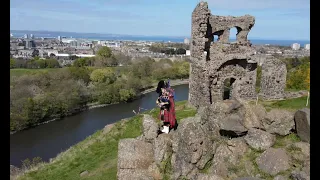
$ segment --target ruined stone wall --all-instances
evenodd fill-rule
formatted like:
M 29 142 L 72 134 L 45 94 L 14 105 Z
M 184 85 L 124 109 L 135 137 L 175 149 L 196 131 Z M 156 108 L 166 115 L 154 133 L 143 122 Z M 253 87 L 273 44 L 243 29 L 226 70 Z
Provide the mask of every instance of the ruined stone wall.
M 226 16 L 219 16 L 211 15 L 208 4 L 204 2 L 200 2 L 194 10 L 192 14 L 192 26 L 191 57 L 192 68 L 190 76 L 189 95 L 189 103 L 197 107 L 215 102 L 223 99 L 224 81 L 229 78 L 234 78 L 236 82 L 233 84 L 240 87 L 236 89 L 236 93 L 233 89 L 232 94 L 236 94 L 243 98 L 248 98 L 255 97 L 256 67 L 256 62 L 250 58 L 254 55 L 254 50 L 251 46 L 251 43 L 247 40 L 247 36 L 250 30 L 253 26 L 255 22 L 255 17 L 248 15 L 238 17 Z M 237 40 L 234 44 L 229 42 L 230 28 L 234 27 L 238 29 Z M 214 35 L 218 35 L 218 39 L 214 42 Z
M 211 104 L 216 101 L 222 100 L 224 92 L 224 80 L 232 78 L 236 81 L 232 85 L 232 93 L 231 97 L 239 97 L 243 99 L 251 99 L 256 98 L 255 85 L 256 84 L 257 66 L 256 58 L 254 58 L 254 50 L 251 46 L 250 42 L 247 38 L 248 34 L 255 23 L 255 18 L 249 15 L 241 16 L 240 17 L 211 15 L 208 4 L 204 2 L 200 2 L 194 10 L 192 14 L 192 41 L 190 46 L 191 52 L 191 69 L 189 91 L 189 103 L 197 107 L 201 105 Z M 260 95 L 265 99 L 280 99 L 285 96 L 284 91 L 286 80 L 286 65 L 273 58 L 264 61 L 263 66 L 261 84 L 261 91 Z M 236 42 L 230 43 L 229 41 L 230 29 L 234 27 L 238 30 Z M 219 36 L 215 41 L 214 35 Z
M 281 61 L 277 59 L 273 58 L 268 58 L 270 59 L 266 59 L 262 66 L 261 85 L 260 96 L 265 99 L 280 99 L 284 98 L 285 94 L 284 90 L 286 86 L 286 76 L 287 72 L 286 65 Z
M 210 104 L 210 100 L 209 83 L 207 80 L 206 75 L 200 67 L 195 65 L 191 64 L 191 71 L 189 79 L 189 100 L 190 104 L 196 107 L 200 107 L 200 105 L 209 104 Z

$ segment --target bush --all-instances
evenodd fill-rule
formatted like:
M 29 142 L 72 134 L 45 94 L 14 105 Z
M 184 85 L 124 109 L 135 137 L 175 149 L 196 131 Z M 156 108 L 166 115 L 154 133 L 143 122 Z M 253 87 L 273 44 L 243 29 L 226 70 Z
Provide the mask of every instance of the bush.
M 288 89 L 301 90 L 310 90 L 310 64 L 309 62 L 299 66 L 295 69 L 292 72 L 288 73 L 287 83 L 287 87 Z

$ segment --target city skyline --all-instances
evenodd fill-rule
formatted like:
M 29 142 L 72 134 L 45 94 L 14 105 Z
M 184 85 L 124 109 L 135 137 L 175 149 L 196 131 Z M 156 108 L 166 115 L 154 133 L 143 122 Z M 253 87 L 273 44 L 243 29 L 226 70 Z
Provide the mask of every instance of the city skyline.
M 114 34 L 133 35 L 190 37 L 191 31 L 191 13 L 199 1 L 192 1 L 186 2 L 179 0 L 172 2 L 168 0 L 153 2 L 146 0 L 115 0 L 103 1 L 97 0 L 91 1 L 59 0 L 55 1 L 43 0 L 32 0 L 28 1 L 16 0 L 10 0 L 10 29 L 14 30 L 57 31 L 83 33 Z M 310 0 L 281 0 L 283 1 L 269 0 L 269 2 L 253 0 L 232 0 L 224 1 L 208 0 L 209 6 L 213 15 L 226 15 L 239 16 L 249 14 L 256 17 L 256 21 L 255 25 L 249 34 L 249 38 L 254 39 L 295 40 L 310 40 Z M 235 28 L 233 28 L 230 35 L 233 39 L 236 33 Z

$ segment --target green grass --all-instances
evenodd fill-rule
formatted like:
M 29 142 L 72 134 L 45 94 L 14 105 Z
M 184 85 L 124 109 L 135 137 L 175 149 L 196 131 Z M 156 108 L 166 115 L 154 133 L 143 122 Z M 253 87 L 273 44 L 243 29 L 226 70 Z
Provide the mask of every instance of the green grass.
M 284 136 L 276 135 L 276 141 L 274 145 L 271 147 L 276 148 L 283 148 L 290 144 L 297 142 L 300 142 L 301 140 L 298 136 L 297 134 L 293 133 L 290 134 L 286 136 Z
M 10 69 L 10 77 L 17 76 L 21 76 L 27 74 L 33 74 L 46 72 L 53 71 L 58 71 L 64 68 L 47 68 L 45 69 Z
M 136 115 L 128 121 L 120 121 L 114 125 L 109 133 L 104 134 L 102 130 L 98 131 L 81 142 L 72 147 L 66 151 L 60 154 L 50 163 L 45 163 L 34 168 L 25 174 L 19 177 L 20 180 L 29 180 L 33 179 L 50 180 L 66 179 L 71 180 L 88 179 L 92 180 L 101 179 L 116 180 L 117 169 L 117 165 L 118 143 L 120 139 L 137 137 L 142 134 L 142 115 Z M 176 112 L 177 120 L 179 121 L 183 118 L 194 116 L 197 110 L 185 108 L 186 101 L 181 102 L 176 102 Z M 154 117 L 160 112 L 156 109 L 146 112 Z M 90 173 L 82 177 L 78 174 L 86 170 Z M 170 165 L 169 162 L 166 166 Z
M 306 106 L 307 98 L 307 96 L 302 97 L 296 98 L 283 100 L 273 101 L 261 101 L 260 99 L 258 103 L 263 105 L 268 111 L 272 109 L 282 109 L 293 110 L 297 110 L 302 108 L 306 108 L 306 107 L 310 108 L 310 98 L 309 101 L 308 106 Z M 251 104 L 255 104 L 256 103 L 252 101 Z

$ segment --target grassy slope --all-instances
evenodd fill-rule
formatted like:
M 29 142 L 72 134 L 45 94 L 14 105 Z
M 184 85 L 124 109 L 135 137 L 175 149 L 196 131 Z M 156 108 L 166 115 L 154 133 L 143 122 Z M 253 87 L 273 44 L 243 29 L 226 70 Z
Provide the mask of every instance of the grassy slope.
M 294 111 L 299 109 L 306 108 L 307 96 L 303 96 L 305 97 L 302 97 L 291 99 L 276 101 L 261 101 L 260 99 L 258 103 L 263 105 L 266 109 L 268 111 L 274 108 L 281 109 L 285 109 Z M 309 103 L 307 107 L 310 108 L 310 100 L 309 98 Z M 255 104 L 254 100 L 253 102 L 252 100 L 251 104 Z
M 100 179 L 116 180 L 118 144 L 119 140 L 125 138 L 133 138 L 142 134 L 142 115 L 138 115 L 125 122 L 119 122 L 115 124 L 109 133 L 105 134 L 100 130 L 95 133 L 76 145 L 72 147 L 68 150 L 60 154 L 50 163 L 43 164 L 36 168 L 35 171 L 31 171 L 20 177 L 19 179 L 24 180 L 32 179 L 51 180 L 66 179 L 70 180 L 87 179 L 89 180 Z M 176 112 L 177 120 L 179 121 L 183 118 L 194 116 L 196 112 L 194 109 L 185 108 L 186 101 L 176 102 Z M 155 108 L 147 113 L 152 115 L 153 117 L 157 118 L 158 112 Z M 84 177 L 80 177 L 79 174 L 86 170 L 90 173 Z

